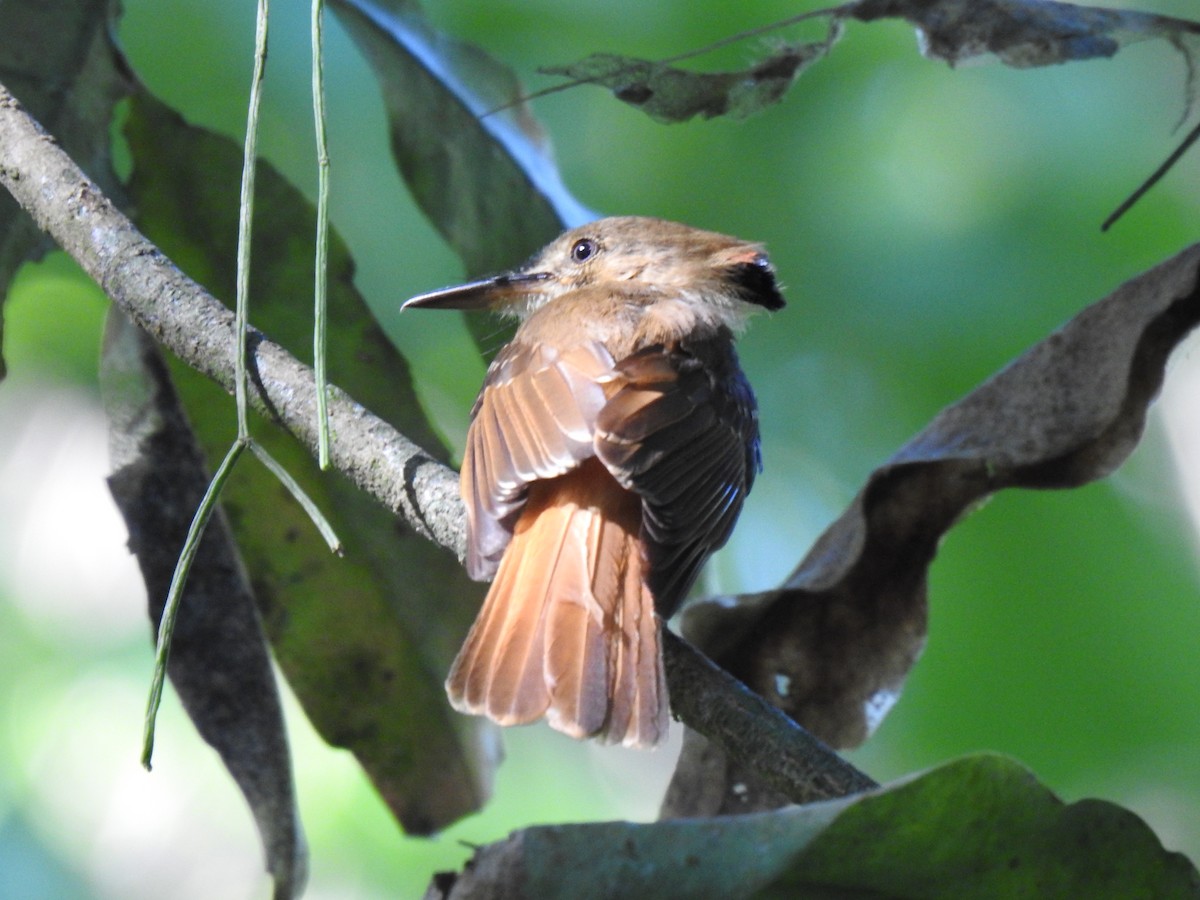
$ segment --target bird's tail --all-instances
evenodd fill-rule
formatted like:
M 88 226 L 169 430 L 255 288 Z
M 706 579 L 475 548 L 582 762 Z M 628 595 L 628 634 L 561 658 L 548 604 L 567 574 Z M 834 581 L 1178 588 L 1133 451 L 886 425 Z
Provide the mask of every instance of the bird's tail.
M 619 485 L 598 461 L 590 460 L 564 476 L 534 483 L 486 600 L 445 683 L 452 705 L 461 712 L 486 715 L 502 725 L 524 724 L 545 716 L 553 727 L 577 738 L 594 737 L 631 746 L 654 746 L 666 737 L 668 700 L 661 654 L 659 624 L 651 594 L 645 583 L 639 537 L 641 513 L 639 498 Z

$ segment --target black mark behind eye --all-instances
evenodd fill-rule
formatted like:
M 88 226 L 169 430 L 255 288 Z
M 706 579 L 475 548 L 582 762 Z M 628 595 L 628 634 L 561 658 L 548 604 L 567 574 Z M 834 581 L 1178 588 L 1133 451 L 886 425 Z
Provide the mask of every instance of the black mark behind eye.
M 779 290 L 773 269 L 767 257 L 763 254 L 759 254 L 749 261 L 735 265 L 730 272 L 730 278 L 737 287 L 742 300 L 748 303 L 758 305 L 773 311 L 783 308 L 785 302 Z

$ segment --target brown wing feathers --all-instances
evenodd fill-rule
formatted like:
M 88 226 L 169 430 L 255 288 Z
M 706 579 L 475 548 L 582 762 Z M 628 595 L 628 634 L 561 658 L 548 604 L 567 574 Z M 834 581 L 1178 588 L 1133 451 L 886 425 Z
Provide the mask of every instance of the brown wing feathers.
M 661 658 L 658 612 L 666 617 L 679 605 L 707 556 L 726 540 L 757 468 L 757 426 L 751 394 L 737 367 L 729 334 L 695 344 L 647 348 L 616 364 L 601 345 L 588 342 L 563 352 L 514 342 L 495 360 L 476 406 L 463 469 L 464 492 L 471 522 L 467 564 L 475 577 L 497 574 L 483 608 L 446 682 L 452 703 L 462 711 L 486 714 L 502 724 L 518 724 L 546 716 L 555 727 L 577 737 L 592 736 L 642 747 L 657 744 L 667 733 L 667 698 Z
M 527 723 L 546 715 L 555 727 L 577 737 L 594 736 L 638 746 L 655 745 L 666 732 L 665 685 L 660 663 L 652 597 L 644 582 L 638 534 L 640 515 L 638 498 L 618 486 L 598 462 L 590 460 L 568 474 L 531 485 L 527 501 L 482 610 L 447 680 L 452 705 L 465 712 L 487 715 L 504 725 Z
M 509 344 L 494 361 L 475 405 L 461 476 L 469 523 L 467 569 L 472 578 L 485 579 L 494 575 L 510 538 L 529 483 L 561 475 L 592 454 L 592 425 L 605 397 L 597 379 L 612 367 L 612 357 L 599 345 L 589 345 L 560 353 L 550 347 Z
M 548 598 L 545 674 L 552 700 L 549 715 L 552 725 L 577 736 L 598 735 L 614 741 L 626 740 L 629 721 L 637 718 L 627 706 L 628 689 L 617 690 L 619 681 L 628 675 L 622 645 L 628 641 L 625 632 L 625 574 L 631 570 L 640 571 L 637 531 L 639 525 L 637 503 L 593 460 L 588 460 L 577 470 L 564 477 L 556 490 L 556 502 L 574 508 L 573 517 L 583 533 L 570 564 L 578 568 L 562 570 L 557 593 Z M 642 590 L 640 585 L 634 595 L 635 603 L 642 603 Z
M 452 703 L 462 711 L 488 715 L 504 725 L 529 722 L 546 715 L 558 729 L 578 737 L 591 736 L 638 745 L 655 744 L 666 731 L 666 710 L 653 599 L 645 584 L 640 546 L 641 508 L 638 498 L 620 486 L 594 457 L 592 435 L 596 416 L 606 400 L 601 382 L 612 373 L 612 357 L 599 345 L 586 345 L 560 353 L 547 347 L 512 344 L 495 360 L 476 407 L 462 474 L 472 523 L 468 560 L 473 574 L 496 575 L 491 590 L 446 683 Z

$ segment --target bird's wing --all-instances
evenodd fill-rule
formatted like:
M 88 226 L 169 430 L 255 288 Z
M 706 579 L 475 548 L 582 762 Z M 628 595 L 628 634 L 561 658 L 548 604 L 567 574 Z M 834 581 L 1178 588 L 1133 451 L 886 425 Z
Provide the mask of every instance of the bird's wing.
M 703 341 L 683 341 L 669 348 L 652 345 L 616 363 L 617 377 L 608 388 L 610 396 L 596 420 L 595 453 L 619 482 L 641 495 L 643 508 L 642 531 L 649 570 L 648 583 L 664 619 L 677 609 L 710 553 L 726 542 L 761 464 L 755 396 L 739 367 L 731 336 L 727 332 Z
M 562 351 L 546 344 L 514 342 L 505 347 L 492 363 L 474 407 L 461 474 L 462 492 L 468 516 L 467 569 L 472 578 L 485 579 L 494 576 L 526 498 L 529 483 L 562 475 L 595 454 L 592 438 L 597 415 L 605 402 L 604 382 L 612 378 L 613 358 L 601 343 L 587 342 Z

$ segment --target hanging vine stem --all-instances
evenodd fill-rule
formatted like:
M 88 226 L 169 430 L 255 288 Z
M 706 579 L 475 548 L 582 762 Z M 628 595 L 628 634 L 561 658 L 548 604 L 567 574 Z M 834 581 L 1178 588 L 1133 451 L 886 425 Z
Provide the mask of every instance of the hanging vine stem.
M 258 123 L 267 52 L 269 0 L 258 0 L 254 64 L 249 99 L 240 197 L 234 327 L 236 343 L 234 383 L 238 435 L 217 470 L 194 517 L 172 578 L 158 632 L 156 658 L 145 718 L 142 763 L 148 770 L 151 766 L 156 718 L 162 695 L 176 615 L 196 552 L 224 485 L 244 450 L 249 449 L 281 481 L 309 516 L 334 554 L 342 555 L 342 546 L 331 526 L 296 481 L 249 433 L 247 344 L 251 246 Z M 317 341 L 318 413 L 321 423 L 321 468 L 328 468 L 328 430 L 323 377 L 324 359 L 325 257 L 327 225 L 327 179 L 323 174 L 321 200 L 318 213 L 317 282 L 318 333 Z M 323 99 L 318 114 L 319 146 L 324 147 Z M 327 157 L 322 149 L 321 156 L 327 169 Z M 319 44 L 313 46 L 319 62 Z M 314 80 L 314 93 L 319 87 Z
M 239 211 L 236 288 L 235 325 L 237 344 L 235 390 L 239 439 L 249 438 L 247 402 L 247 368 L 246 364 L 249 284 L 255 174 L 257 155 L 257 135 L 262 83 L 265 71 L 268 32 L 269 0 L 258 0 L 254 65 L 249 97 Z
M 141 763 L 147 770 L 151 769 L 157 712 L 160 706 L 174 628 L 184 587 L 193 562 L 206 528 L 217 505 L 218 497 L 236 462 L 248 445 L 248 440 L 238 438 L 234 442 L 214 475 L 194 516 L 174 572 L 158 627 L 155 663 L 145 717 Z
M 330 465 L 326 361 L 328 222 L 329 171 L 330 166 L 326 133 L 326 116 L 323 65 L 323 0 L 313 0 L 311 28 L 312 60 L 312 88 L 317 159 L 318 189 L 316 219 L 314 292 L 314 368 L 316 387 L 318 446 L 318 463 L 324 472 Z
M 238 435 L 215 474 L 194 517 L 174 572 L 158 630 L 156 658 L 144 724 L 142 763 L 147 769 L 151 768 L 157 712 L 160 706 L 176 615 L 194 558 L 221 491 L 241 453 L 251 444 L 248 422 L 247 384 L 247 332 L 251 226 L 253 215 L 254 173 L 257 156 L 257 133 L 262 83 L 265 71 L 268 29 L 269 0 L 258 0 L 254 62 L 248 109 L 239 213 L 235 318 L 236 347 L 235 364 L 235 396 Z

